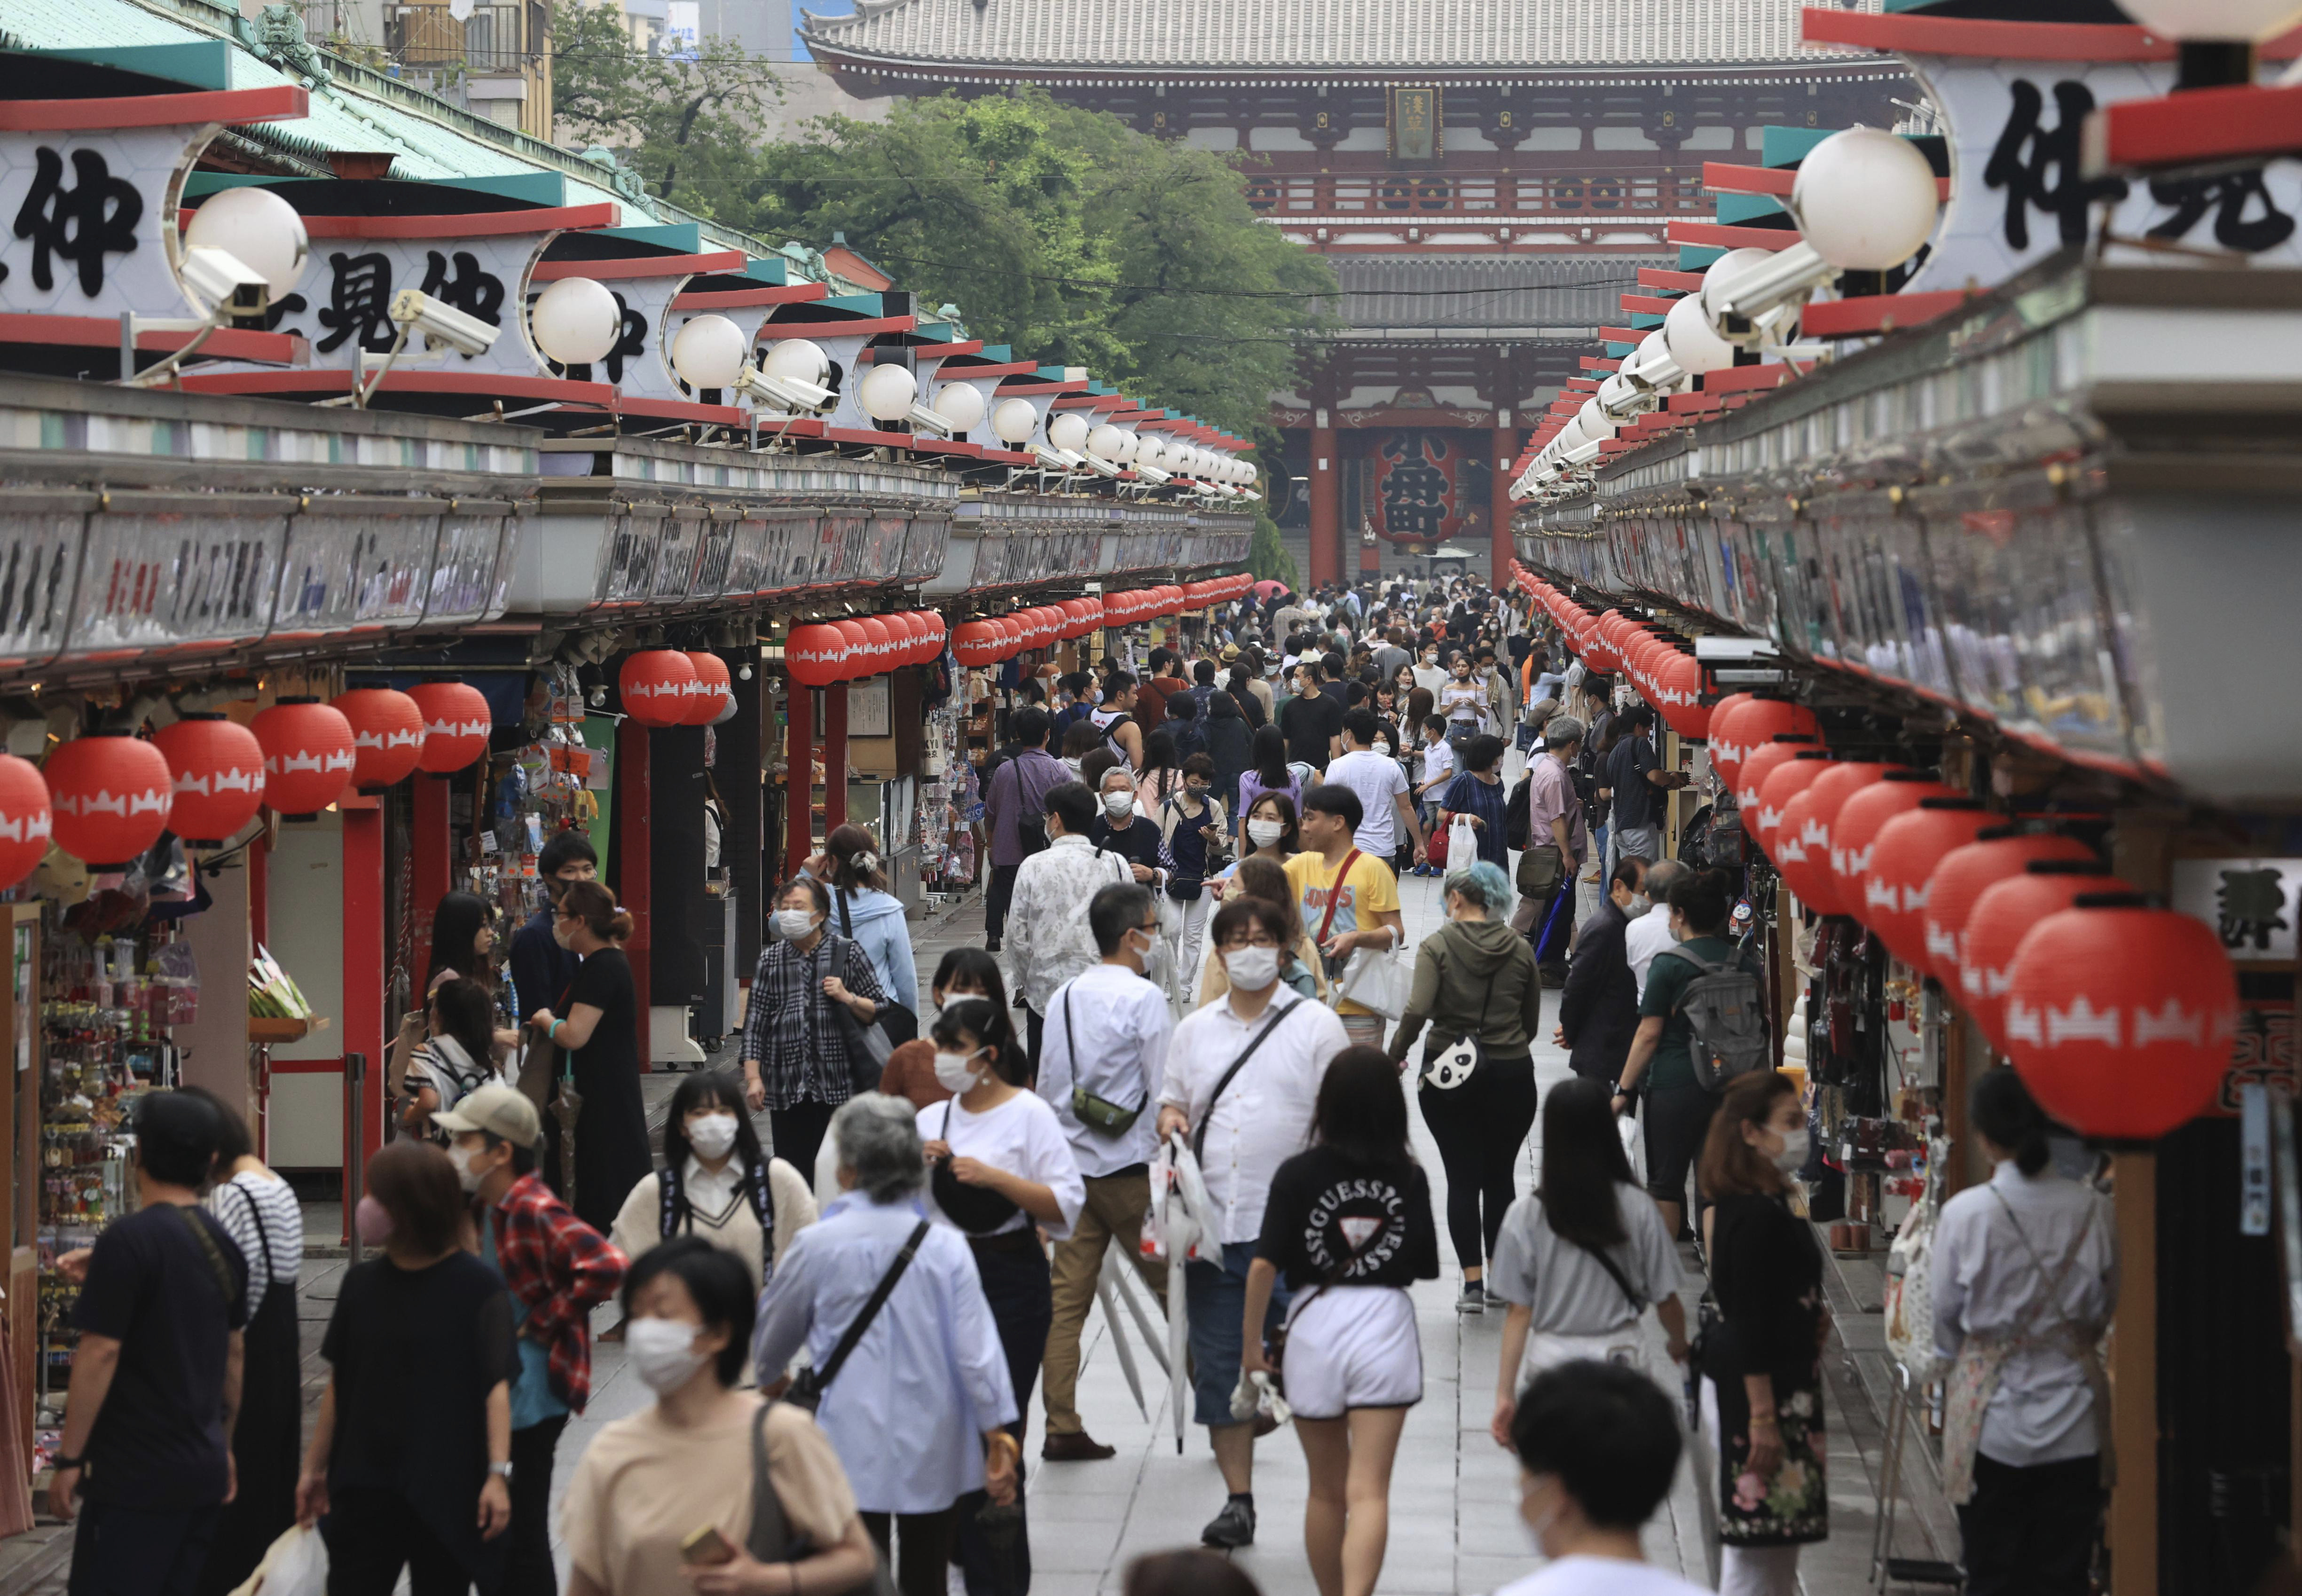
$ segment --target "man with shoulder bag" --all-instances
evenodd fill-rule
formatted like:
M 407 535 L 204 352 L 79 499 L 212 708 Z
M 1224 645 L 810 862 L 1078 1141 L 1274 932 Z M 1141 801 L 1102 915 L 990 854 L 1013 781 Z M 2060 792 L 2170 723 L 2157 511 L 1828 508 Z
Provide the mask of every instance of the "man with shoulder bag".
M 1164 963 L 1172 995 L 1180 997 L 1191 989 L 1191 979 L 1197 969 L 1206 923 L 1213 904 L 1204 882 L 1225 862 L 1228 819 L 1223 805 L 1213 794 L 1217 773 L 1211 757 L 1197 752 L 1183 760 L 1180 787 L 1162 802 L 1157 818 L 1161 853 L 1172 861 L 1172 871 L 1164 885 L 1161 916 L 1169 955 Z
M 989 843 L 990 874 L 986 891 L 987 951 L 998 953 L 1020 865 L 1048 845 L 1043 802 L 1048 790 L 1072 777 L 1066 768 L 1046 752 L 1051 727 L 1046 710 L 1029 704 L 1014 714 L 1011 726 L 1019 752 L 1000 764 L 987 787 L 985 802 Z
M 1574 925 L 1575 879 L 1590 849 L 1582 803 L 1570 775 L 1585 735 L 1581 721 L 1564 714 L 1552 717 L 1544 727 L 1544 752 L 1530 762 L 1526 779 L 1528 819 L 1525 846 L 1517 863 L 1516 885 L 1523 896 L 1511 919 L 1512 927 L 1528 937 L 1545 987 L 1558 987 L 1565 984 L 1567 950 Z

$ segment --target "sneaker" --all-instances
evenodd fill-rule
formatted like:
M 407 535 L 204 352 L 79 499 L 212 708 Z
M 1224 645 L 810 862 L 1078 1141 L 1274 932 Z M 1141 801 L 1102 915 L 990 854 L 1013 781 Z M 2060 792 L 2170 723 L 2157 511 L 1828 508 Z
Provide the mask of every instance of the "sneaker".
M 1116 1455 L 1116 1447 L 1096 1441 L 1083 1431 L 1060 1434 L 1048 1434 L 1043 1445 L 1043 1458 L 1049 1461 L 1091 1461 L 1109 1459 Z
M 1202 1529 L 1202 1544 L 1223 1550 L 1234 1550 L 1254 1543 L 1256 1528 L 1256 1512 L 1251 1496 L 1231 1496 L 1221 1512 Z
M 1483 1314 L 1487 1301 L 1487 1298 L 1482 1281 L 1466 1281 L 1456 1306 L 1458 1314 Z

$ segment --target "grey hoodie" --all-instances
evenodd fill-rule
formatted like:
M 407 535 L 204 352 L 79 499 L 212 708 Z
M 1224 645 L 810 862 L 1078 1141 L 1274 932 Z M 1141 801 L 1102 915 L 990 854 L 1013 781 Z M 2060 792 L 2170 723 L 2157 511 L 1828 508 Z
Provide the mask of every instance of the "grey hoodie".
M 1494 1054 L 1511 1055 L 1527 1052 L 1540 1028 L 1542 988 L 1532 953 L 1524 936 L 1502 920 L 1467 921 L 1450 920 L 1419 945 L 1409 1002 L 1390 1047 L 1391 1057 L 1404 1061 L 1427 1021 L 1434 1046 L 1444 1047 L 1473 1034 Z

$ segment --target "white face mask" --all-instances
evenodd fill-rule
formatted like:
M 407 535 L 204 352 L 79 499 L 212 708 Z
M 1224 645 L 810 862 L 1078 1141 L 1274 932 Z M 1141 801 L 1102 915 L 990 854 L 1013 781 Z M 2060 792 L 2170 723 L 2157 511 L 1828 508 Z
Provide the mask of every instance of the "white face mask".
M 651 1317 L 632 1319 L 626 1328 L 626 1357 L 643 1382 L 660 1397 L 679 1390 L 702 1367 L 706 1357 L 693 1347 L 698 1327 L 685 1322 Z
M 1809 1130 L 1803 1125 L 1783 1134 L 1784 1147 L 1770 1160 L 1781 1172 L 1792 1173 L 1802 1167 L 1809 1158 L 1811 1139 Z
M 1649 912 L 1652 906 L 1651 901 L 1645 894 L 1632 894 L 1624 911 L 1628 918 L 1638 918 Z
M 970 1063 L 983 1050 L 979 1048 L 976 1052 L 965 1054 L 938 1051 L 934 1057 L 934 1072 L 939 1086 L 956 1096 L 962 1096 L 978 1083 L 981 1072 Z
M 1275 820 L 1252 819 L 1248 823 L 1248 834 L 1250 840 L 1257 848 L 1266 848 L 1276 844 L 1283 836 L 1285 828 L 1282 823 Z
M 1391 753 L 1391 745 L 1388 739 L 1378 738 L 1373 745 L 1373 751 L 1380 755 L 1388 756 Z
M 726 1157 L 735 1147 L 737 1135 L 737 1120 L 733 1113 L 716 1113 L 692 1118 L 686 1125 L 686 1134 L 692 1148 L 703 1158 L 714 1160 Z
M 1227 977 L 1233 987 L 1243 991 L 1256 992 L 1271 987 L 1278 978 L 1280 964 L 1280 951 L 1273 947 L 1248 946 L 1225 952 L 1223 957 Z
M 472 1168 L 472 1162 L 476 1155 L 476 1150 L 459 1145 L 451 1145 L 447 1150 L 449 1159 L 455 1169 L 462 1189 L 467 1193 L 477 1191 L 483 1177 L 480 1172 Z
M 1122 791 L 1113 791 L 1104 795 L 1103 802 L 1106 815 L 1114 822 L 1124 820 L 1131 815 L 1134 805 L 1133 794 Z
M 775 911 L 773 920 L 777 936 L 783 939 L 794 942 L 805 938 L 814 928 L 815 917 L 811 911 L 786 909 Z

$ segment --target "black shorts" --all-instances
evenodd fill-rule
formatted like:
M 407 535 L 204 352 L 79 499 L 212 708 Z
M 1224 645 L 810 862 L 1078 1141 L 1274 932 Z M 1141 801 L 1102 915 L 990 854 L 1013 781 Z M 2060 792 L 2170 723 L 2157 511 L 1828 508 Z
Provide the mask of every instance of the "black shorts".
M 1647 1192 L 1657 1201 L 1687 1205 L 1689 1174 L 1700 1152 L 1719 1100 L 1715 1095 L 1699 1087 L 1684 1087 L 1648 1092 L 1642 1105 L 1648 1168 Z

